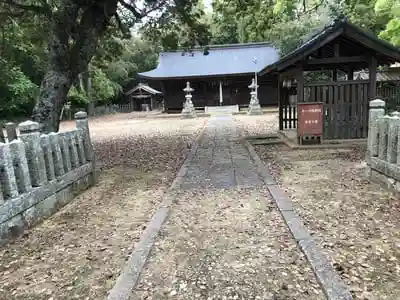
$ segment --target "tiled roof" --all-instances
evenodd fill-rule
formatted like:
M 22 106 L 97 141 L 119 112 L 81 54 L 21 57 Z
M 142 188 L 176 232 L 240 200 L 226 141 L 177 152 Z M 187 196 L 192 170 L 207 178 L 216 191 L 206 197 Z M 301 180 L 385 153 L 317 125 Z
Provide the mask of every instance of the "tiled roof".
M 210 46 L 207 55 L 204 53 L 204 49 L 195 49 L 191 52 L 186 52 L 178 51 L 161 53 L 159 59 L 159 64 L 156 69 L 146 72 L 137 75 L 147 78 L 182 78 L 227 75 L 244 74 L 248 74 L 260 71 L 266 66 L 278 61 L 279 57 L 278 50 L 267 43 L 250 43 L 248 44 L 240 44 L 216 46 Z M 256 57 L 256 63 L 253 61 Z
M 155 95 L 157 94 L 161 94 L 163 93 L 145 84 L 141 83 L 139 83 L 139 84 L 127 92 L 125 94 L 129 95 L 137 91 L 144 91 L 151 94 Z
M 392 59 L 397 60 L 400 58 L 400 51 L 394 46 L 388 42 L 380 39 L 371 32 L 365 30 L 351 23 L 345 18 L 338 18 L 323 27 L 323 29 L 318 29 L 309 36 L 303 44 L 296 49 L 284 56 L 278 61 L 271 65 L 266 65 L 264 69 L 262 70 L 260 76 L 272 70 L 278 66 L 278 65 L 297 58 L 299 60 L 303 59 L 307 55 L 307 51 L 311 51 L 312 47 L 317 45 L 329 36 L 337 32 L 341 29 L 350 29 L 354 31 L 361 37 L 366 39 L 372 43 L 374 43 L 383 47 L 388 51 L 392 51 L 395 57 L 391 57 Z

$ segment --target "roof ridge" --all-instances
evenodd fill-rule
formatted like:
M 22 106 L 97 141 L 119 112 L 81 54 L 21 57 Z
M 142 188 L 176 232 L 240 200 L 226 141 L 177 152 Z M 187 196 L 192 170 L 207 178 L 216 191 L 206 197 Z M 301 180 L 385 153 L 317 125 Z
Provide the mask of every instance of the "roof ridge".
M 252 42 L 248 43 L 241 43 L 225 44 L 207 45 L 201 46 L 197 46 L 188 50 L 182 49 L 163 51 L 160 53 L 170 53 L 183 52 L 200 51 L 204 51 L 205 48 L 212 49 L 231 49 L 246 48 L 250 48 L 262 46 L 269 46 L 275 48 L 275 46 L 270 42 Z

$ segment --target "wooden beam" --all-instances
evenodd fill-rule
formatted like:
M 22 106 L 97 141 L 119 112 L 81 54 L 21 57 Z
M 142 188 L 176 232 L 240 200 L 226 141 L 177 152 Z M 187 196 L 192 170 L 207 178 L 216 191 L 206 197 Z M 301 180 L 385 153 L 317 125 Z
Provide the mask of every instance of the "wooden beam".
M 302 59 L 308 55 L 311 54 L 322 47 L 324 45 L 332 41 L 343 33 L 343 29 L 341 28 L 336 31 L 329 34 L 319 40 L 315 43 L 311 44 L 311 46 L 296 50 L 296 54 L 290 55 L 288 55 L 288 58 L 281 62 L 277 63 L 276 67 L 278 71 L 282 70 Z M 264 69 L 261 73 L 262 74 L 266 73 L 270 71 L 270 68 L 274 68 L 275 64 L 271 66 Z
M 370 60 L 369 68 L 369 72 L 370 94 L 370 99 L 368 100 L 374 100 L 376 97 L 376 77 L 377 65 L 377 61 L 375 56 L 372 56 Z
M 339 57 L 340 55 L 340 47 L 339 43 L 336 42 L 334 45 L 334 57 Z
M 358 32 L 354 29 L 348 28 L 346 28 L 345 35 L 357 42 L 365 46 L 375 50 L 375 52 L 388 56 L 397 61 L 400 61 L 400 54 L 398 50 L 397 49 L 386 42 L 377 40 L 378 39 L 371 38 L 362 33 Z
M 369 61 L 368 57 L 364 56 L 351 56 L 347 57 L 333 57 L 318 59 L 314 59 L 306 61 L 307 65 L 315 65 L 334 64 L 346 63 L 355 62 L 367 62 Z

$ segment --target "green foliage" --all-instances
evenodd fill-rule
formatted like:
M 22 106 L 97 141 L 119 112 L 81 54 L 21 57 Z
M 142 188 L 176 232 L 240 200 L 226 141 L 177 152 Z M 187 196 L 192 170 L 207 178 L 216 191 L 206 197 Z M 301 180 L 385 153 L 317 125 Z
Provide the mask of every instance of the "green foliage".
M 32 108 L 34 101 L 34 97 L 38 90 L 38 86 L 33 83 L 21 70 L 18 66 L 14 66 L 1 57 L 0 60 L 0 68 L 2 71 L 0 74 L 0 116 L 3 118 L 9 116 L 13 116 L 26 113 Z
M 395 18 L 391 20 L 390 20 L 387 25 L 384 31 L 381 32 L 379 36 L 382 38 L 387 40 L 393 44 L 397 46 L 400 46 L 400 18 Z
M 379 35 L 381 38 L 385 39 L 395 45 L 400 47 L 400 0 L 377 0 L 375 5 L 375 9 L 376 15 L 381 19 L 387 20 L 386 25 Z
M 103 41 L 98 53 L 92 61 L 89 67 L 89 71 L 83 77 L 90 75 L 91 81 L 91 89 L 86 85 L 82 86 L 78 81 L 68 94 L 68 99 L 74 104 L 86 104 L 91 101 L 100 102 L 109 102 L 121 95 L 124 88 L 130 88 L 135 83 L 137 73 L 149 70 L 156 67 L 158 59 L 158 54 L 156 51 L 156 47 L 146 40 L 136 37 L 126 40 L 117 39 L 113 37 L 109 37 L 109 39 Z
M 156 48 L 164 50 L 172 50 L 183 49 L 187 50 L 195 46 L 207 45 L 210 40 L 210 28 L 209 19 L 204 10 L 204 6 L 202 2 L 198 0 L 186 2 L 192 4 L 187 7 L 185 14 L 177 14 L 175 10 L 178 9 L 168 9 L 163 12 L 159 18 L 155 19 L 151 19 L 140 28 L 140 34 L 153 44 Z

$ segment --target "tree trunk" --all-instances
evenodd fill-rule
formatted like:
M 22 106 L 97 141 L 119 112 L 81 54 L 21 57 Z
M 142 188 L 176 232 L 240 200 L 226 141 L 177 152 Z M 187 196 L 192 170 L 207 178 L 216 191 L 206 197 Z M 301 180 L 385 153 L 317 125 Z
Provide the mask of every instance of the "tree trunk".
M 111 17 L 115 15 L 117 7 L 118 0 L 105 0 L 88 5 L 78 3 L 74 0 L 65 0 L 58 11 L 52 14 L 52 33 L 49 42 L 49 66 L 40 88 L 40 93 L 32 115 L 32 119 L 40 123 L 42 132 L 54 132 L 58 131 L 60 122 L 59 117 L 72 83 L 77 79 L 78 75 L 88 69 L 88 65 L 95 53 L 100 38 L 108 27 Z
M 42 132 L 57 132 L 59 128 L 61 110 L 65 102 L 72 83 L 71 76 L 67 73 L 55 70 L 56 68 L 49 67 L 41 84 L 39 97 L 33 112 L 33 120 L 40 123 Z

